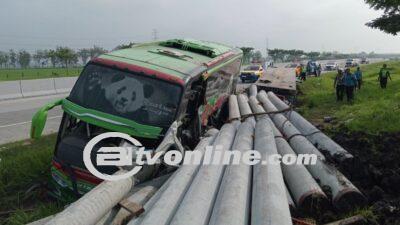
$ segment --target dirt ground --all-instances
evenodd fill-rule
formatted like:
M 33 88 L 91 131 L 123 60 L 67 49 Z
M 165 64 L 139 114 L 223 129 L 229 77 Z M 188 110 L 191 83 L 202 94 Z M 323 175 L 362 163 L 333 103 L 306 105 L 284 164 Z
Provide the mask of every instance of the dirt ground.
M 370 134 L 349 132 L 344 127 L 339 130 L 333 131 L 331 135 L 335 141 L 355 156 L 354 162 L 348 165 L 342 165 L 340 169 L 368 198 L 368 204 L 374 213 L 378 218 L 377 220 L 378 224 L 387 225 L 400 225 L 400 133 L 392 134 L 368 135 Z

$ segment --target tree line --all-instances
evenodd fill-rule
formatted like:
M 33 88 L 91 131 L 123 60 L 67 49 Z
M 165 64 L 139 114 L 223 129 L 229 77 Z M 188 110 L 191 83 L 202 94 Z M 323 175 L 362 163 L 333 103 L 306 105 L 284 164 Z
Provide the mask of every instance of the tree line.
M 259 50 L 255 51 L 253 47 L 240 47 L 243 52 L 243 61 L 245 64 L 252 63 L 261 63 L 265 61 L 272 60 L 275 62 L 290 62 L 299 61 L 307 59 L 314 60 L 332 60 L 349 58 L 374 57 L 379 56 L 373 52 L 369 53 L 364 52 L 351 54 L 347 54 L 336 52 L 320 52 L 314 51 L 308 52 L 301 50 L 293 49 L 289 50 L 283 49 L 268 49 L 268 59 L 264 58 Z
M 83 48 L 76 51 L 68 47 L 59 46 L 54 49 L 37 50 L 32 54 L 25 50 L 16 51 L 12 49 L 8 51 L 0 51 L 0 68 L 26 68 L 31 67 L 32 63 L 37 67 L 61 67 L 66 68 L 74 66 L 82 65 L 86 64 L 90 60 L 108 51 L 103 48 L 98 46 L 94 46 L 91 48 Z
M 368 53 L 365 52 L 348 54 L 336 52 L 320 52 L 314 51 L 308 52 L 301 50 L 291 49 L 293 50 L 277 49 L 268 49 L 268 54 L 274 61 L 279 62 L 277 61 L 288 62 L 299 61 L 304 59 L 317 60 L 331 60 L 351 58 L 355 58 L 368 57 L 372 58 L 378 56 L 374 52 Z
M 265 60 L 262 55 L 261 51 L 257 50 L 258 51 L 254 51 L 254 48 L 250 47 L 242 47 L 240 48 L 243 52 L 243 63 L 246 64 L 250 63 L 251 62 L 261 62 Z

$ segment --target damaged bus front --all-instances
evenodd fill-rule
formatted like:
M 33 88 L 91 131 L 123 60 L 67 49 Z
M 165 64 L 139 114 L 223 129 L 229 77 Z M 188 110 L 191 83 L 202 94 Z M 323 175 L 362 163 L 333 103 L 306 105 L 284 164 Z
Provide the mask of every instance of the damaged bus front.
M 192 48 L 181 49 L 179 45 L 168 45 L 162 42 L 142 45 L 129 49 L 107 54 L 91 61 L 85 67 L 68 97 L 45 106 L 36 113 L 32 121 L 31 138 L 39 138 L 44 128 L 48 111 L 57 106 L 61 106 L 64 111 L 58 134 L 52 163 L 51 172 L 53 180 L 52 192 L 56 197 L 68 200 L 77 198 L 89 191 L 102 180 L 92 175 L 84 165 L 82 153 L 85 146 L 93 137 L 106 132 L 119 132 L 127 134 L 136 139 L 149 151 L 166 151 L 170 149 L 185 151 L 196 144 L 202 132 L 202 127 L 215 124 L 225 119 L 223 109 L 227 98 L 234 89 L 239 72 L 242 55 L 241 50 L 229 49 L 230 54 L 205 55 L 200 50 L 205 48 L 197 42 L 190 41 L 175 40 L 171 43 L 184 43 Z M 139 173 L 136 177 L 142 181 L 163 173 L 162 165 L 156 168 L 149 166 Z M 92 162 L 100 147 L 121 146 L 121 139 L 115 138 L 109 138 L 97 144 L 92 152 Z M 115 166 L 98 166 L 94 163 L 97 170 L 105 174 L 114 174 L 119 168 Z M 144 63 L 136 59 L 140 56 L 144 60 L 149 54 L 154 58 L 158 58 L 158 63 L 150 62 Z

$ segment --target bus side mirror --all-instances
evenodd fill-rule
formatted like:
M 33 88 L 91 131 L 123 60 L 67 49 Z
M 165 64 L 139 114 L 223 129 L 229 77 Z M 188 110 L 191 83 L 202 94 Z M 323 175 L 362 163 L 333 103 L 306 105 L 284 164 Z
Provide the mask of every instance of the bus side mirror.
M 63 101 L 62 99 L 48 104 L 38 110 L 35 114 L 32 119 L 31 129 L 30 132 L 30 136 L 32 139 L 36 139 L 40 138 L 44 129 L 46 122 L 49 109 L 50 110 L 57 106 L 61 105 Z

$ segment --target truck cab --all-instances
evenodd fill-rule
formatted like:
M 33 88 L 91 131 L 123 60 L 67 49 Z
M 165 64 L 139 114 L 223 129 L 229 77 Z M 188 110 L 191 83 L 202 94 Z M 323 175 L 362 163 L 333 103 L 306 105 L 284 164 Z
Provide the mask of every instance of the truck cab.
M 60 104 L 64 112 L 57 138 L 51 169 L 53 181 L 53 195 L 59 198 L 77 198 L 89 191 L 102 180 L 94 176 L 88 171 L 83 162 L 83 150 L 86 145 L 93 137 L 106 132 L 119 132 L 127 134 L 141 142 L 146 150 L 154 151 L 172 134 L 168 133 L 173 130 L 174 140 L 184 151 L 192 149 L 198 142 L 204 127 L 209 126 L 219 127 L 225 122 L 227 113 L 226 104 L 229 95 L 234 92 L 240 71 L 242 56 L 242 50 L 221 44 L 189 39 L 175 39 L 171 40 L 137 45 L 130 48 L 107 53 L 91 60 L 85 67 L 68 97 L 49 104 L 38 111 L 33 118 L 31 132 L 31 138 L 39 138 L 43 129 L 48 110 Z M 101 142 L 95 149 L 105 146 L 120 146 L 120 140 L 111 139 Z M 118 167 L 108 166 L 96 167 L 102 173 L 111 174 L 117 171 Z M 150 177 L 161 171 L 152 169 Z M 148 174 L 139 179 L 143 181 L 150 178 Z

